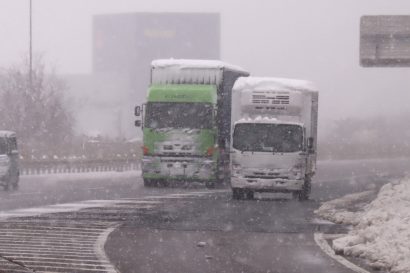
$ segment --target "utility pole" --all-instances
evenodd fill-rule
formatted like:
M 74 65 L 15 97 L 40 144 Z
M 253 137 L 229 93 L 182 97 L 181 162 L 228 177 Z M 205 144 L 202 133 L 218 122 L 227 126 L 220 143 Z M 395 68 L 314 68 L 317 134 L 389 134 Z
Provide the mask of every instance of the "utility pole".
M 33 70 L 32 63 L 32 0 L 29 0 L 29 88 L 31 92 L 32 90 L 32 74 Z

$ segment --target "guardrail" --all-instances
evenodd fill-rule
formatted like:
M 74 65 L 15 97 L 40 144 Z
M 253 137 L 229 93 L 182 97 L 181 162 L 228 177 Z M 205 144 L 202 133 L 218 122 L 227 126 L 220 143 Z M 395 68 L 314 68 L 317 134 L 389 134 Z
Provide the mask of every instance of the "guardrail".
M 96 172 L 115 171 L 119 171 L 140 170 L 140 161 L 133 159 L 121 159 L 103 160 L 91 159 L 89 160 L 54 160 L 46 161 L 42 160 L 34 161 L 20 161 L 20 171 L 21 175 L 51 174 L 54 173 L 75 173 Z

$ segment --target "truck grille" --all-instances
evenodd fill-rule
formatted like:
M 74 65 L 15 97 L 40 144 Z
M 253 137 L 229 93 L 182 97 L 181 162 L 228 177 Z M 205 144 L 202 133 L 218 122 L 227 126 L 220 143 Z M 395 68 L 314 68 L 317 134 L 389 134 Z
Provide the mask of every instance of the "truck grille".
M 245 178 L 251 178 L 268 179 L 288 179 L 289 177 L 278 172 L 252 172 L 251 174 L 247 175 L 245 175 Z
M 252 175 L 248 175 L 244 177 L 246 178 L 250 178 L 257 179 L 255 178 L 262 179 L 288 179 L 288 177 L 286 176 L 262 176 Z

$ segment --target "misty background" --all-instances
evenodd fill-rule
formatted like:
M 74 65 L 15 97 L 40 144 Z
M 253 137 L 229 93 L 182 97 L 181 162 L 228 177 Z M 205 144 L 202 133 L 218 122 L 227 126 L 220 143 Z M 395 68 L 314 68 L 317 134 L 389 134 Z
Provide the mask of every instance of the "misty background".
M 409 68 L 362 68 L 359 64 L 359 35 L 360 17 L 364 15 L 397 14 L 409 14 L 410 4 L 407 0 L 383 1 L 379 0 L 341 1 L 314 0 L 308 1 L 280 1 L 258 0 L 250 2 L 208 0 L 204 1 L 173 0 L 168 1 L 98 0 L 68 1 L 33 0 L 33 45 L 34 53 L 42 56 L 49 69 L 53 69 L 68 84 L 65 93 L 76 121 L 74 130 L 78 134 L 99 134 L 130 139 L 140 136 L 140 129 L 133 127 L 132 106 L 142 104 L 147 89 L 137 88 L 123 79 L 124 75 L 106 77 L 92 74 L 94 66 L 93 61 L 93 19 L 96 15 L 141 12 L 195 12 L 220 14 L 220 58 L 224 61 L 239 65 L 250 71 L 253 76 L 271 76 L 306 79 L 315 82 L 320 91 L 319 115 L 320 153 L 325 158 L 342 157 L 391 156 L 410 155 L 409 141 L 410 135 L 410 111 L 408 106 L 410 81 Z M 0 0 L 0 68 L 6 68 L 21 62 L 28 52 L 28 27 L 29 1 Z M 356 147 L 363 147 L 363 151 Z

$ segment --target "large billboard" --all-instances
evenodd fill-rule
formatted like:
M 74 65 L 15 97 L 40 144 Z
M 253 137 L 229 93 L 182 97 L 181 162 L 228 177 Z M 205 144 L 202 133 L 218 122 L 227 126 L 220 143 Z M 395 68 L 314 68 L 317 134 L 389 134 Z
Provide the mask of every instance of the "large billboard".
M 110 131 L 119 136 L 128 136 L 139 134 L 140 130 L 136 130 L 134 125 L 133 107 L 144 102 L 150 78 L 150 64 L 153 59 L 162 58 L 220 59 L 220 15 L 216 13 L 127 13 L 125 14 L 116 14 L 96 15 L 93 19 L 93 79 L 103 79 L 104 84 L 94 83 L 93 89 L 99 94 L 98 98 L 99 104 L 95 106 L 96 119 L 92 124 L 100 124 L 99 128 L 106 133 Z M 113 125 L 120 123 L 118 127 Z
M 129 14 L 119 14 L 95 15 L 93 22 L 93 73 L 124 73 L 129 74 L 136 87 L 148 86 L 149 77 L 149 65 L 151 60 L 159 58 L 183 58 L 220 59 L 220 18 L 218 13 L 131 13 Z

